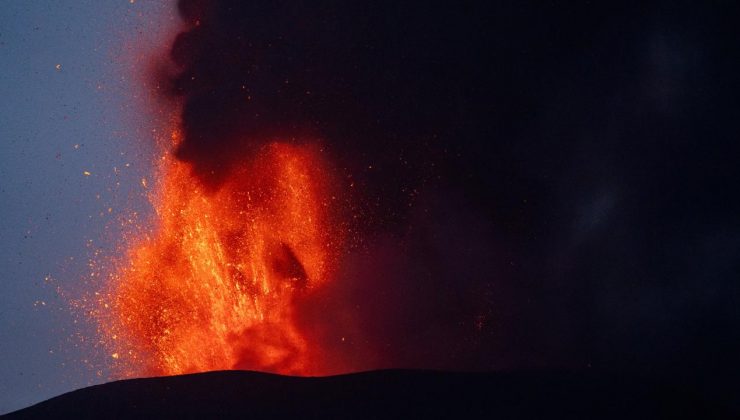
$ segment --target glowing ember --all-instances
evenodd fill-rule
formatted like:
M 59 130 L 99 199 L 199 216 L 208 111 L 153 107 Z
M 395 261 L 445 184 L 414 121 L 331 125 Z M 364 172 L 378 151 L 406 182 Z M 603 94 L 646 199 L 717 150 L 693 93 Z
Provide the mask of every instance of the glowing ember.
M 237 167 L 215 193 L 204 191 L 192 176 L 190 166 L 167 155 L 162 159 L 161 184 L 153 199 L 158 225 L 152 233 L 135 239 L 130 247 L 127 263 L 113 276 L 107 296 L 106 309 L 99 312 L 102 333 L 121 375 L 167 375 L 221 369 L 251 369 L 290 374 L 317 373 L 319 349 L 313 348 L 297 327 L 294 300 L 330 279 L 342 238 L 331 219 L 332 183 L 329 170 L 319 149 L 313 146 L 272 142 Z

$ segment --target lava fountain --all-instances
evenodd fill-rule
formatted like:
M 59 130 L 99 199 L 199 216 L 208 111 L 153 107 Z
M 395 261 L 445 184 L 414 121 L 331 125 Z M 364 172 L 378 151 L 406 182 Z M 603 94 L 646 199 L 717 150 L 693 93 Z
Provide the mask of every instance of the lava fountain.
M 298 375 L 319 374 L 321 350 L 311 344 L 297 326 L 296 301 L 332 279 L 343 237 L 333 218 L 334 184 L 328 163 L 318 143 L 303 143 L 272 141 L 265 144 L 233 169 L 216 191 L 201 187 L 188 164 L 166 153 L 160 160 L 161 184 L 152 199 L 157 219 L 152 232 L 132 239 L 124 261 L 111 278 L 99 316 L 100 329 L 120 376 L 151 375 L 169 375 L 223 369 L 246 369 Z

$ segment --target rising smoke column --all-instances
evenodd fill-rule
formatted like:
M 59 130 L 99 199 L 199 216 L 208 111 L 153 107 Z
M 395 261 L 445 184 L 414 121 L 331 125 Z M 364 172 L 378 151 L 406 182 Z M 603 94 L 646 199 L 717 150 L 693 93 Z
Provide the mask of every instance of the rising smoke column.
M 274 138 L 297 142 L 319 137 L 339 163 L 344 176 L 357 178 L 366 194 L 358 204 L 365 221 L 385 228 L 403 218 L 414 188 L 433 175 L 435 165 L 443 165 L 448 139 L 464 110 L 455 109 L 456 81 L 468 75 L 455 73 L 448 65 L 458 60 L 458 41 L 448 39 L 443 9 L 430 9 L 419 15 L 415 7 L 383 2 L 372 5 L 351 5 L 338 1 L 325 1 L 315 4 L 283 1 L 179 0 L 178 7 L 186 28 L 177 36 L 169 56 L 175 68 L 162 71 L 162 84 L 170 96 L 182 101 L 182 142 L 175 152 L 178 158 L 192 165 L 195 174 L 208 188 L 216 188 L 241 157 Z
M 243 368 L 297 374 L 324 374 L 385 367 L 469 368 L 488 365 L 487 346 L 494 296 L 490 281 L 500 265 L 492 255 L 492 225 L 479 211 L 470 209 L 459 192 L 445 192 L 469 169 L 457 166 L 456 142 L 465 139 L 469 111 L 458 95 L 470 95 L 472 66 L 454 67 L 473 59 L 474 51 L 459 46 L 471 33 L 448 31 L 448 11 L 440 8 L 421 13 L 410 5 L 391 3 L 351 6 L 339 1 L 308 5 L 293 2 L 183 1 L 178 3 L 184 26 L 156 77 L 166 96 L 183 109 L 173 130 L 172 153 L 162 157 L 160 189 L 153 202 L 159 218 L 152 233 L 132 241 L 127 264 L 112 279 L 110 311 L 105 311 L 104 334 L 115 339 L 112 353 L 119 364 L 139 366 L 128 374 L 168 374 L 217 369 Z M 453 19 L 468 20 L 476 11 L 467 11 Z

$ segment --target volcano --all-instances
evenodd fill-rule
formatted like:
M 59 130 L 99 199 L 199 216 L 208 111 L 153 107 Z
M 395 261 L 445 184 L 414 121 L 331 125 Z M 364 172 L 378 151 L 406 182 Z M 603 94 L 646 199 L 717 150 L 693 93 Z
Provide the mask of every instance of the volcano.
M 583 1 L 566 5 L 529 2 L 420 5 L 387 1 L 359 4 L 331 0 L 318 5 L 286 1 L 178 0 L 182 28 L 154 74 L 156 104 L 177 117 L 158 131 L 155 176 L 145 187 L 151 196 L 152 221 L 124 242 L 119 262 L 84 311 L 99 325 L 93 341 L 105 353 L 110 379 L 156 377 L 115 382 L 71 393 L 19 412 L 17 416 L 352 417 L 706 417 L 726 415 L 731 387 L 718 380 L 736 367 L 740 349 L 738 261 L 740 238 L 737 156 L 736 98 L 725 86 L 738 85 L 738 72 L 726 57 L 726 39 L 735 38 L 733 13 L 691 4 L 612 5 Z

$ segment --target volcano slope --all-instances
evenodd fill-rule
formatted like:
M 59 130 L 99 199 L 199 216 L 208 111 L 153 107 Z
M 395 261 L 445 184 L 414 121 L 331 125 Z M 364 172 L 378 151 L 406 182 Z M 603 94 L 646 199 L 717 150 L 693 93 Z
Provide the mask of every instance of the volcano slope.
M 589 372 L 528 372 L 462 373 L 410 370 L 381 370 L 328 377 L 293 377 L 246 371 L 220 371 L 178 376 L 135 379 L 108 383 L 74 391 L 7 415 L 9 419 L 36 418 L 277 418 L 293 417 L 310 418 L 559 418 L 712 418 L 730 416 L 732 407 L 715 394 L 709 394 L 704 388 L 675 380 L 658 380 L 639 377 Z

